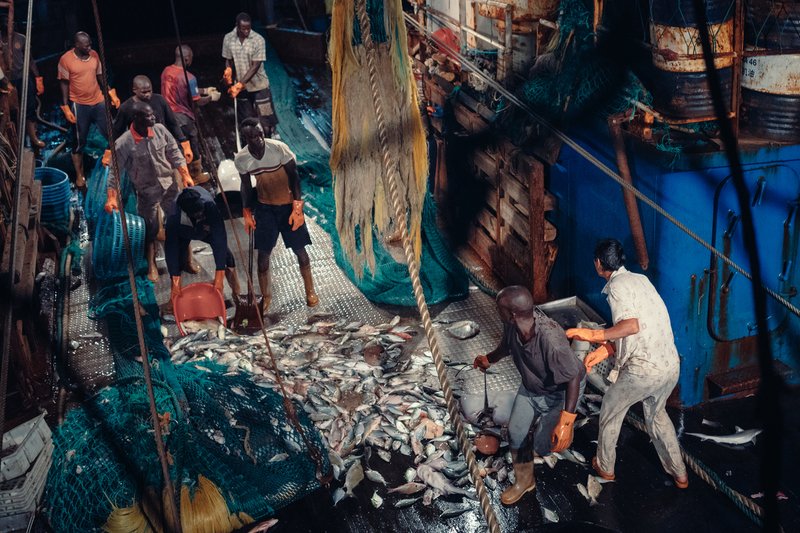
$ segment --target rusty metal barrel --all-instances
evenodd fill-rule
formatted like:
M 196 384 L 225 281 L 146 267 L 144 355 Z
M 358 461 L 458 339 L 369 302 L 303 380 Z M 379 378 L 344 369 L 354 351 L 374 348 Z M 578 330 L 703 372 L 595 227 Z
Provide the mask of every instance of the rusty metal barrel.
M 678 121 L 688 121 L 710 119 L 714 117 L 714 111 L 703 54 L 699 30 L 698 16 L 694 8 L 694 0 L 651 0 L 650 31 L 653 69 L 649 71 L 648 87 L 653 95 L 653 107 L 668 118 Z M 733 56 L 733 24 L 734 0 L 705 0 L 712 49 L 715 55 L 714 64 L 720 75 L 724 95 L 729 101 L 731 92 Z
M 742 84 L 742 129 L 752 136 L 782 142 L 800 142 L 800 54 L 783 54 L 784 50 L 800 51 L 800 4 L 797 0 L 786 2 L 771 0 L 750 0 L 747 4 L 745 35 L 745 44 L 748 51 L 774 51 L 775 54 L 748 57 L 743 61 Z

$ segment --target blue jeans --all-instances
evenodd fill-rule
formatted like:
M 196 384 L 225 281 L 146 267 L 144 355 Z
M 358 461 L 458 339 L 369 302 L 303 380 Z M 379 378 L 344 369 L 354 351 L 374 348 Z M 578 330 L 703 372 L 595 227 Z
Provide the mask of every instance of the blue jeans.
M 565 390 L 557 391 L 548 395 L 540 395 L 530 392 L 522 384 L 519 389 L 513 405 L 508 426 L 510 445 L 512 449 L 533 449 L 536 454 L 542 456 L 549 454 L 551 449 L 551 435 L 560 417 L 560 413 L 564 408 Z M 585 385 L 585 380 L 580 383 L 578 402 L 582 396 Z M 530 430 L 535 423 L 536 426 L 531 439 Z

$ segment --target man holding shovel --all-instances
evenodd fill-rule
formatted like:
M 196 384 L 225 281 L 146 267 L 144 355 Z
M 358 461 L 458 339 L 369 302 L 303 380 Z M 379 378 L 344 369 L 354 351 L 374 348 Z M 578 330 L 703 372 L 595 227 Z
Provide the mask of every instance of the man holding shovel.
M 476 356 L 473 366 L 484 371 L 510 353 L 522 378 L 522 382 L 512 408 L 508 429 L 516 482 L 501 494 L 501 501 L 508 506 L 514 504 L 526 493 L 535 490 L 534 465 L 530 447 L 538 456 L 565 450 L 571 445 L 576 409 L 586 372 L 581 362 L 571 349 L 563 330 L 555 321 L 535 310 L 531 293 L 523 286 L 509 286 L 500 291 L 496 298 L 497 308 L 504 327 L 503 335 L 497 348 L 488 354 Z M 528 437 L 531 426 L 538 421 L 531 444 Z

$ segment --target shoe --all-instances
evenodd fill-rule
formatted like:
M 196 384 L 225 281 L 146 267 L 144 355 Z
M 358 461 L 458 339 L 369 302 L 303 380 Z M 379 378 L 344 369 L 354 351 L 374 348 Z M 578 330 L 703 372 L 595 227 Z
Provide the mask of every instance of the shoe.
M 681 480 L 681 479 L 677 477 L 673 477 L 674 483 L 676 487 L 680 489 L 684 489 L 688 488 L 689 484 L 688 479 L 688 475 L 685 479 Z
M 79 174 L 76 178 L 75 183 L 75 187 L 78 189 L 84 189 L 86 186 L 86 181 L 84 176 Z
M 605 480 L 611 481 L 615 480 L 615 474 L 606 472 L 601 469 L 598 463 L 596 456 L 592 458 L 592 466 L 595 471 L 599 476 Z

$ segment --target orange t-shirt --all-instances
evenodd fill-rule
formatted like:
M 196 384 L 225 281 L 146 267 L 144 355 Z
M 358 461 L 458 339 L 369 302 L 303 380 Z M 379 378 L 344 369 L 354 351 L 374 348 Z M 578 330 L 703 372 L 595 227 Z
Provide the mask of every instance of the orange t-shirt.
M 97 81 L 97 76 L 102 74 L 102 66 L 97 52 L 91 50 L 87 59 L 79 58 L 73 48 L 61 56 L 58 65 L 58 79 L 69 81 L 69 97 L 72 102 L 83 105 L 93 105 L 103 102 L 104 98 Z

